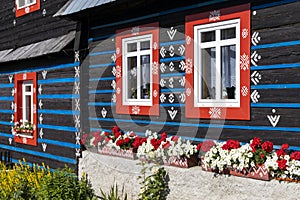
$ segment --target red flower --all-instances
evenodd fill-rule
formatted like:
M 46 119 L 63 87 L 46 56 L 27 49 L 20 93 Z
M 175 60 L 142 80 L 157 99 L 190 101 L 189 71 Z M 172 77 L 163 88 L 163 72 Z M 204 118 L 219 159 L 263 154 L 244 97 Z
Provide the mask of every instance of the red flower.
M 150 141 L 155 150 L 159 148 L 160 144 L 160 143 L 157 139 L 153 138 L 154 139 L 150 139 L 152 140 Z
M 168 133 L 164 132 L 160 134 L 161 140 L 165 140 L 167 138 L 167 134 Z
M 273 150 L 273 143 L 269 141 L 265 141 L 262 145 L 262 149 L 269 153 Z
M 281 149 L 286 150 L 289 148 L 289 145 L 285 143 L 286 144 L 282 144 Z
M 179 138 L 178 136 L 172 136 L 171 139 L 172 141 L 177 142 Z
M 278 157 L 280 157 L 286 155 L 286 153 L 282 148 L 278 150 L 277 149 L 276 153 Z
M 130 143 L 131 141 L 131 139 L 129 138 L 125 138 L 124 141 L 124 143 Z
M 167 143 L 163 144 L 162 148 L 163 146 L 163 149 L 166 149 L 170 147 L 171 146 L 170 142 L 165 142 Z
M 261 144 L 261 139 L 257 137 L 254 137 L 250 145 L 250 147 L 251 147 L 253 152 L 257 151 L 256 150 L 256 148 L 258 148 Z
M 105 142 L 107 143 L 111 140 L 113 139 L 111 138 L 105 138 Z
M 138 136 L 136 138 L 135 136 L 134 142 L 133 140 L 132 146 L 136 149 L 142 144 L 140 143 L 142 138 Z
M 201 150 L 204 152 L 208 152 L 215 144 L 214 141 L 210 140 L 205 141 L 203 142 Z
M 120 131 L 119 127 L 118 126 L 114 126 L 112 129 L 112 133 L 114 133 L 114 134 Z
M 223 150 L 227 150 L 236 149 L 240 147 L 240 142 L 236 140 L 227 140 L 226 142 L 222 147 Z
M 147 138 L 143 138 L 141 139 L 140 140 L 140 145 L 141 145 L 146 142 L 147 142 Z
M 265 158 L 265 154 L 263 153 L 261 153 L 260 156 L 262 159 Z
M 82 137 L 81 142 L 82 145 L 86 143 L 86 140 L 88 136 L 88 134 L 84 134 Z
M 135 137 L 137 135 L 133 132 L 130 132 L 129 136 L 131 137 Z
M 277 160 L 277 162 L 279 169 L 284 170 L 286 169 L 286 165 L 287 161 L 284 159 L 280 159 L 282 160 Z
M 202 147 L 203 143 L 199 143 L 197 146 L 197 151 L 200 151 L 201 147 Z
M 115 132 L 114 135 L 116 139 L 123 134 L 119 131 L 120 132 Z
M 104 132 L 104 136 L 108 137 L 109 135 L 109 133 L 108 132 Z
M 291 153 L 290 158 L 293 160 L 300 160 L 300 152 L 298 151 Z
M 124 144 L 124 140 L 122 139 L 120 139 L 116 141 L 116 145 L 118 146 L 122 146 Z

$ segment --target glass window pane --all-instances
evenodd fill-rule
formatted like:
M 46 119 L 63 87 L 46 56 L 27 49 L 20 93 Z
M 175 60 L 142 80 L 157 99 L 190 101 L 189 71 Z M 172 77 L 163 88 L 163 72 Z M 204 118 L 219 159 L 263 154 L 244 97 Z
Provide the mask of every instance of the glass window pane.
M 19 7 L 25 6 L 25 0 L 18 0 L 19 4 Z
M 201 75 L 202 73 L 201 82 L 201 99 L 215 99 L 216 97 L 216 90 L 215 92 L 216 84 L 216 48 L 207 48 L 201 50 Z
M 145 41 L 140 43 L 141 47 L 140 46 L 141 50 L 149 50 L 150 48 L 150 41 Z
M 206 42 L 215 41 L 215 31 L 210 31 L 208 32 L 202 32 L 201 35 L 201 42 Z
M 25 103 L 26 109 L 25 107 L 26 111 L 25 110 L 26 114 L 26 119 L 22 119 L 24 120 L 28 120 L 26 121 L 32 122 L 31 115 L 32 109 L 31 105 L 32 107 L 31 102 L 31 95 L 26 95 L 25 98 Z
M 234 26 L 233 28 L 223 29 L 221 31 L 221 38 L 222 40 L 236 38 L 236 29 Z
M 27 85 L 25 87 L 25 92 L 31 92 L 31 86 Z
M 137 57 L 128 57 L 127 60 L 127 70 L 128 74 L 127 79 L 127 86 L 128 90 L 127 97 L 130 99 L 137 99 Z
M 142 55 L 141 58 L 141 92 L 141 99 L 150 99 L 150 55 Z
M 221 62 L 222 68 L 221 66 L 222 73 L 221 71 L 222 81 L 222 91 L 221 95 L 222 95 L 221 99 L 235 99 L 236 81 L 236 47 L 235 45 L 231 45 L 229 46 L 222 46 L 221 49 Z
M 137 43 L 131 43 L 127 44 L 127 52 L 132 52 L 137 51 Z

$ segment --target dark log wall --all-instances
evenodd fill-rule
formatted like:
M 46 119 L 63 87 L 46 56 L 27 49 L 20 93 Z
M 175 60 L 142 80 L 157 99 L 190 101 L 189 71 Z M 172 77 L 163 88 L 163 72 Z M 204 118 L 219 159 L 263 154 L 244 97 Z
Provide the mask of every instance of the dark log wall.
M 76 170 L 80 147 L 79 143 L 80 111 L 79 91 L 80 83 L 80 76 L 79 63 L 74 61 L 73 43 L 70 43 L 60 52 L 39 57 L 5 63 L 0 63 L 0 149 L 11 150 L 13 162 L 17 162 L 24 157 L 29 164 L 36 163 L 40 164 L 44 163 L 52 168 L 62 168 L 66 165 Z M 58 18 L 53 16 L 68 0 L 41 0 L 41 9 L 17 18 L 15 17 L 14 8 L 15 1 L 7 1 L 0 5 L 0 17 L 1 21 L 0 34 L 0 50 L 15 48 L 64 35 L 76 29 L 76 22 Z M 22 72 L 37 72 L 37 118 L 38 116 L 37 146 L 32 146 L 13 142 L 14 138 L 12 134 L 13 118 L 14 111 L 12 105 L 15 97 L 11 94 L 14 87 L 14 75 Z
M 16 18 L 14 10 L 15 5 L 15 1 L 10 0 L 1 4 L 0 7 L 1 12 L 0 13 L 1 24 L 0 31 L 0 50 L 15 48 L 47 39 L 57 37 L 63 35 L 67 33 L 73 29 L 74 31 L 75 22 L 60 19 L 52 16 L 68 1 L 66 0 L 41 0 L 41 9 L 37 11 L 30 13 L 20 17 Z M 43 10 L 44 12 L 45 15 L 43 15 Z
M 232 2 L 227 4 L 208 5 L 201 7 L 201 3 L 187 9 L 168 10 L 154 15 L 139 16 L 139 19 L 132 17 L 129 23 L 122 21 L 100 24 L 99 18 L 91 18 L 90 39 L 90 53 L 86 60 L 84 67 L 89 74 L 85 81 L 89 80 L 89 130 L 87 125 L 85 131 L 93 131 L 100 130 L 109 131 L 115 125 L 126 131 L 133 130 L 141 134 L 147 129 L 160 132 L 165 131 L 169 134 L 175 134 L 186 136 L 193 141 L 201 141 L 205 138 L 209 138 L 221 140 L 236 139 L 247 142 L 254 137 L 260 137 L 265 140 L 270 140 L 276 144 L 289 143 L 292 149 L 299 149 L 300 145 L 300 86 L 299 82 L 300 72 L 300 39 L 299 35 L 300 29 L 300 15 L 299 10 L 300 2 L 292 1 L 281 1 L 268 3 L 251 2 L 251 43 L 251 88 L 251 117 L 250 121 L 189 119 L 185 119 L 184 82 L 184 74 L 181 65 L 185 60 L 184 53 L 180 52 L 185 46 L 185 16 L 190 14 L 213 10 L 232 6 Z M 132 27 L 158 21 L 160 25 L 160 50 L 165 49 L 165 55 L 160 55 L 160 117 L 116 115 L 115 98 L 115 77 L 113 73 L 115 67 L 115 36 L 116 30 L 126 27 Z M 172 39 L 167 32 L 174 30 L 178 31 Z M 175 55 L 171 57 L 170 52 L 171 45 L 175 50 Z M 133 13 L 137 13 L 130 10 L 126 13 Z M 113 20 L 108 17 L 102 20 Z

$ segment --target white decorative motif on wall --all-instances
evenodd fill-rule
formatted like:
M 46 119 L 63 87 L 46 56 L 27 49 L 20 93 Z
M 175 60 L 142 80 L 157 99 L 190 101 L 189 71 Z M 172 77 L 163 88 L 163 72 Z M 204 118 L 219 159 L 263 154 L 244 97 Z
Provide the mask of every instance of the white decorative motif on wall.
M 11 126 L 11 131 L 12 135 L 15 135 L 17 133 L 14 131 L 14 127 L 12 126 Z
M 116 103 L 116 94 L 113 94 L 112 97 L 111 101 L 114 103 Z
M 16 26 L 16 19 L 14 19 L 13 22 L 13 26 Z
M 160 95 L 160 99 L 161 103 L 164 103 L 166 101 L 166 97 L 164 93 L 163 93 Z
M 176 116 L 178 112 L 178 111 L 173 108 L 175 107 L 171 107 L 171 110 L 168 110 L 169 115 L 172 120 L 174 120 L 174 119 Z
M 169 86 L 170 88 L 174 88 L 173 82 L 174 84 L 174 78 L 172 76 L 170 79 L 169 77 L 168 83 L 169 81 Z
M 79 50 L 78 50 L 73 53 L 75 53 L 74 58 L 75 63 L 76 62 L 80 62 L 80 57 Z
M 103 118 L 106 118 L 107 112 L 107 111 L 103 106 L 101 113 Z
M 185 52 L 185 48 L 184 45 L 180 45 L 178 48 L 179 53 L 182 57 L 183 56 Z
M 44 120 L 43 115 L 44 114 L 40 114 L 39 119 L 39 123 L 42 124 L 43 122 L 43 118 Z
M 220 20 L 221 14 L 220 10 L 213 10 L 215 11 L 211 11 L 209 16 L 209 20 L 210 22 L 213 21 L 213 22 L 218 21 Z
M 173 40 L 175 35 L 176 35 L 177 29 L 174 29 L 174 27 L 171 27 L 170 30 L 167 31 L 168 37 L 169 35 L 170 40 Z
M 116 90 L 116 93 L 119 94 L 121 93 L 121 90 L 119 86 Z
M 116 62 L 116 53 L 114 53 L 111 57 L 112 61 L 115 62 Z
M 155 99 L 158 95 L 158 92 L 159 91 L 155 90 L 153 92 L 153 96 Z
M 11 91 L 11 95 L 14 96 L 15 92 L 15 89 L 12 89 Z
M 249 69 L 250 61 L 249 60 L 249 56 L 244 53 L 245 54 L 241 55 L 240 60 L 240 66 L 241 70 L 244 70 L 245 71 Z
M 113 76 L 116 76 L 116 67 L 114 67 L 113 66 L 112 71 Z
M 158 49 L 158 45 L 157 42 L 154 42 L 153 45 L 153 49 L 156 50 Z
M 165 48 L 163 47 L 161 47 L 160 52 L 161 57 L 164 58 L 166 56 L 166 52 L 167 52 Z
M 39 105 L 38 103 L 40 109 L 42 109 L 43 104 L 41 98 L 39 101 Z
M 7 140 L 9 141 L 9 145 L 11 145 L 13 140 L 14 139 L 10 138 Z
M 9 81 L 9 83 L 12 83 L 13 79 L 13 75 L 9 75 L 8 77 Z
M 261 38 L 262 37 L 260 37 L 258 32 L 254 32 L 252 35 L 251 39 L 251 43 L 255 46 L 260 42 Z
M 251 63 L 253 66 L 257 66 L 258 61 L 261 59 L 261 55 L 260 55 L 255 51 L 254 51 L 251 56 Z
M 275 109 L 272 109 L 272 115 L 267 115 L 267 117 L 269 121 L 273 127 L 276 127 L 279 121 L 281 116 L 279 115 L 275 115 L 276 111 Z
M 161 63 L 160 65 L 160 69 L 162 73 L 164 73 L 167 67 L 166 67 L 165 63 Z
M 43 132 L 43 128 L 41 128 L 39 132 L 40 139 L 41 138 L 43 138 L 44 133 Z
M 248 29 L 246 28 L 245 27 L 242 31 L 242 38 L 245 39 L 248 37 L 249 33 Z
M 253 83 L 253 84 L 257 85 L 260 81 L 262 77 L 260 73 L 256 71 L 254 71 L 251 76 L 251 80 Z
M 39 85 L 38 91 L 40 95 L 41 93 L 42 95 L 42 85 Z
M 214 108 L 210 108 L 209 112 L 210 118 L 214 119 L 218 119 L 221 118 L 221 108 L 212 107 Z
M 24 144 L 27 144 L 27 138 L 24 137 L 22 140 L 23 145 Z
M 172 93 L 170 94 L 169 95 L 168 100 L 171 104 L 175 101 L 175 97 L 173 93 Z
M 138 115 L 140 112 L 140 107 L 139 106 L 135 106 L 133 107 L 132 108 L 132 114 Z
M 80 99 L 75 99 L 75 110 L 81 111 L 80 110 Z
M 46 16 L 47 12 L 46 13 L 46 9 L 43 9 L 42 14 L 44 16 Z
M 186 42 L 189 46 L 191 44 L 191 40 L 192 40 L 190 36 L 186 36 Z
M 185 70 L 186 66 L 185 62 L 182 60 L 181 60 L 179 64 L 179 68 L 183 71 Z
M 173 45 L 170 45 L 169 50 L 169 54 L 172 58 L 175 54 L 174 50 L 175 50 Z
M 181 93 L 179 96 L 181 102 L 184 103 L 185 103 L 186 97 L 184 93 Z
M 251 99 L 253 103 L 257 103 L 259 101 L 260 95 L 257 90 L 254 90 L 251 95 Z
M 249 90 L 248 90 L 247 86 L 243 86 L 241 90 L 242 97 L 243 95 L 244 97 L 248 95 Z
M 45 70 L 42 71 L 42 76 L 44 80 L 46 79 L 47 75 L 48 72 Z
M 186 86 L 185 85 L 186 80 L 184 76 L 183 77 L 179 79 L 179 82 L 182 87 Z
M 117 78 L 121 78 L 121 66 L 117 65 L 119 66 L 116 66 L 116 76 Z
M 80 128 L 80 115 L 74 115 L 74 123 L 76 128 Z
M 80 67 L 78 66 L 76 67 L 74 67 L 75 72 L 75 76 L 73 77 L 78 77 L 79 79 L 80 75 Z
M 173 62 L 170 62 L 169 64 L 169 68 L 170 72 L 173 72 L 175 70 L 174 66 L 175 66 Z
M 111 86 L 115 91 L 116 85 L 116 81 L 114 79 L 111 84 Z
M 160 80 L 160 85 L 161 87 L 165 87 L 166 81 L 163 79 Z
M 74 82 L 74 86 L 75 94 L 79 94 L 80 92 L 80 82 Z
M 186 92 L 187 96 L 190 96 L 192 91 L 191 92 L 191 88 L 187 88 Z
M 15 106 L 14 102 L 11 102 L 11 109 L 14 110 L 15 110 Z
M 11 117 L 11 122 L 15 121 L 14 120 L 14 114 L 12 114 Z
M 158 75 L 159 71 L 159 64 L 155 61 L 154 63 L 153 61 L 152 68 L 152 74 L 157 75 Z
M 140 28 L 138 27 L 133 27 L 131 30 L 132 35 L 138 35 L 140 31 Z
M 46 143 L 42 143 L 42 148 L 45 153 L 47 146 L 47 144 Z
M 193 72 L 193 63 L 192 59 L 188 58 L 186 61 L 186 69 L 185 70 L 186 74 L 192 74 Z

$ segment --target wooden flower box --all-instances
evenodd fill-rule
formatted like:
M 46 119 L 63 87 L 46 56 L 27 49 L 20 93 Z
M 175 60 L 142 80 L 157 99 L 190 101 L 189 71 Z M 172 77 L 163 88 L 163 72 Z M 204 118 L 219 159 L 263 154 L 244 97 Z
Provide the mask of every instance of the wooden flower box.
M 101 147 L 98 147 L 98 153 L 105 155 L 120 157 L 133 160 L 137 159 L 135 150 L 131 148 L 132 149 L 121 149 L 119 150 L 115 149 L 105 146 Z
M 188 168 L 195 166 L 199 165 L 198 164 L 198 162 L 197 155 L 193 155 L 188 158 L 183 156 L 181 157 L 172 156 L 168 158 L 168 159 L 164 161 L 164 165 L 175 166 L 175 167 Z
M 16 134 L 16 136 L 28 138 L 33 138 L 33 130 L 14 130 L 14 131 Z
M 230 170 L 230 174 L 236 176 L 250 178 L 261 180 L 269 181 L 270 179 L 269 171 L 268 171 L 267 167 L 264 166 L 266 165 L 262 165 L 258 166 L 252 167 L 248 169 L 243 169 L 242 171 L 234 170 Z

